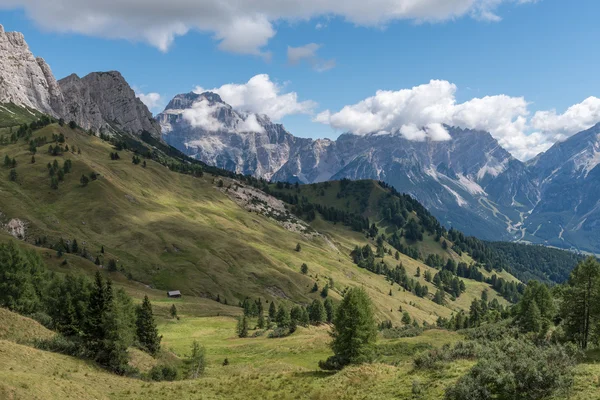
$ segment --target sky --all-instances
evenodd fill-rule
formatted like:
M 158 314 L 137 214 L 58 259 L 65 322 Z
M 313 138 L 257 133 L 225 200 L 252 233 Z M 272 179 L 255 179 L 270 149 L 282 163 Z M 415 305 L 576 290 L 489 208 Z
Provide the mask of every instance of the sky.
M 58 79 L 74 72 L 81 76 L 94 71 L 119 70 L 154 114 L 160 112 L 175 94 L 192 91 L 213 90 L 234 107 L 244 112 L 265 114 L 298 137 L 335 138 L 346 131 L 358 134 L 380 133 L 399 134 L 410 140 L 450 140 L 443 124 L 488 131 L 517 158 L 527 160 L 559 141 L 600 121 L 600 54 L 598 50 L 600 2 L 593 0 L 351 0 L 169 0 L 0 0 L 0 22 L 7 31 L 22 31 L 33 53 L 47 61 Z

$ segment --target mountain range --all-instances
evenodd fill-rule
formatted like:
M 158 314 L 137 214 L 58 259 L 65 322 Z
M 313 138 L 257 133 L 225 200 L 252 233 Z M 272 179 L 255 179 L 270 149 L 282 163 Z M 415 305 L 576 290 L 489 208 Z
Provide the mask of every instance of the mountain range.
M 559 143 L 527 163 L 517 160 L 487 132 L 447 126 L 451 141 L 410 141 L 399 133 L 358 135 L 346 132 L 335 140 L 299 138 L 293 135 L 280 124 L 274 123 L 266 116 L 236 110 L 212 92 L 178 94 L 155 119 L 118 71 L 95 72 L 81 78 L 74 74 L 57 81 L 43 59 L 34 57 L 20 32 L 5 32 L 0 25 L 0 103 L 13 103 L 77 123 L 82 128 L 104 133 L 119 132 L 141 135 L 144 131 L 204 163 L 236 172 L 275 181 L 314 183 L 345 178 L 381 180 L 419 200 L 445 225 L 484 239 L 528 242 L 600 254 L 600 236 L 597 228 L 600 218 L 600 124 Z
M 399 133 L 357 135 L 345 132 L 335 140 L 321 139 L 315 140 L 295 137 L 281 125 L 272 123 L 268 117 L 236 111 L 213 92 L 178 94 L 156 118 L 161 123 L 163 140 L 189 155 L 209 164 L 237 172 L 276 181 L 312 183 L 345 178 L 381 180 L 418 199 L 444 224 L 487 240 L 505 240 L 535 243 L 590 252 L 600 252 L 600 236 L 596 233 L 599 216 L 600 173 L 600 124 L 557 144 L 528 163 L 521 162 L 504 149 L 488 132 L 446 126 L 452 139 L 448 141 L 410 141 Z

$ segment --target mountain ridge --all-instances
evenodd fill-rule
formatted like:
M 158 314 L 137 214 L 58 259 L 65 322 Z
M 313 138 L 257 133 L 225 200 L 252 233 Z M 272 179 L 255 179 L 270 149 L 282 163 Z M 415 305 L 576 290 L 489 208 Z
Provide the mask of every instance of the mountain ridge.
M 272 123 L 266 116 L 256 116 L 259 127 L 254 130 L 220 129 L 224 126 L 235 126 L 235 118 L 248 119 L 253 114 L 237 112 L 213 92 L 187 94 L 195 97 L 176 111 L 177 121 L 175 125 L 165 124 L 166 116 L 175 114 L 168 107 L 156 117 L 162 124 L 164 138 L 172 145 L 203 162 L 233 171 L 275 181 L 314 183 L 345 178 L 383 180 L 401 191 L 413 195 L 429 209 L 447 226 L 452 226 L 483 239 L 518 241 L 600 253 L 600 244 L 569 237 L 550 227 L 537 228 L 531 221 L 538 221 L 544 215 L 537 215 L 538 206 L 542 201 L 556 202 L 553 198 L 543 199 L 550 193 L 540 177 L 536 160 L 525 164 L 507 152 L 489 132 L 445 126 L 451 137 L 450 141 L 411 141 L 396 132 L 385 134 L 374 133 L 363 135 L 344 133 L 335 140 L 299 138 L 290 133 L 281 125 Z M 210 104 L 230 110 L 231 114 L 215 111 L 209 107 L 202 109 L 210 123 L 190 123 L 195 116 L 186 112 L 206 96 L 211 97 Z M 537 157 L 543 159 L 554 152 L 554 147 Z M 580 135 L 574 135 L 563 143 L 579 140 Z M 280 135 L 271 134 L 273 125 L 278 127 Z

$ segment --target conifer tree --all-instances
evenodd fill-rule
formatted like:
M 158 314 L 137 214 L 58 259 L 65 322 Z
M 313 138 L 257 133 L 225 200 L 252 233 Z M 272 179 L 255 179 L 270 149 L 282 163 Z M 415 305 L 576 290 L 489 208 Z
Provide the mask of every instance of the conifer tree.
M 137 311 L 136 326 L 136 330 L 137 338 L 142 348 L 152 355 L 156 355 L 160 349 L 160 343 L 163 336 L 159 336 L 157 327 L 154 318 L 151 304 L 147 296 L 145 296 L 142 305 L 138 307 Z
M 275 320 L 277 309 L 276 311 L 276 307 L 273 301 L 270 304 L 268 315 L 271 320 Z
M 314 299 L 310 306 L 309 313 L 310 322 L 315 325 L 323 323 L 326 319 L 326 312 L 322 302 L 318 299 Z
M 326 312 L 326 322 L 330 323 L 334 321 L 333 320 L 335 313 L 335 307 L 333 302 L 331 298 L 327 298 L 324 303 L 324 307 Z
M 244 338 L 248 336 L 248 321 L 246 315 L 242 315 L 241 317 L 238 317 L 238 321 L 236 329 L 236 332 L 239 338 Z
M 308 273 L 308 267 L 306 263 L 303 263 L 301 267 L 301 273 L 305 275 Z
M 324 362 L 319 363 L 320 367 L 324 369 L 340 369 L 349 364 L 355 364 L 372 361 L 373 355 L 373 349 L 377 335 L 377 328 L 374 316 L 374 312 L 372 303 L 365 291 L 361 288 L 353 288 L 347 292 L 337 310 L 334 320 L 333 330 L 331 334 L 333 338 L 331 345 L 334 355 Z
M 409 325 L 411 322 L 411 318 L 408 312 L 406 311 L 404 311 L 402 317 L 401 322 L 406 325 Z
M 176 319 L 178 315 L 177 314 L 177 309 L 175 305 L 176 304 L 172 304 L 171 308 L 170 309 L 170 314 L 172 318 Z
M 275 322 L 276 322 L 278 327 L 283 328 L 289 328 L 290 324 L 290 316 L 288 311 L 286 307 L 282 304 L 281 304 L 277 312 Z

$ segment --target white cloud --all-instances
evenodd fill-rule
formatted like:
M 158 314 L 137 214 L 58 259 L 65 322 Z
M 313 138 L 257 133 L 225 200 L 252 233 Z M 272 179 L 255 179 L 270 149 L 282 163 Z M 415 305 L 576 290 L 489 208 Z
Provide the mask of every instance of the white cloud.
M 531 120 L 531 126 L 535 129 L 545 132 L 554 132 L 568 136 L 586 129 L 592 126 L 600 120 L 600 98 L 594 97 L 589 97 L 581 103 L 571 106 L 562 114 L 557 114 L 556 110 L 544 111 L 537 111 Z
M 207 100 L 203 98 L 193 104 L 191 108 L 186 109 L 182 111 L 182 117 L 193 127 L 199 127 L 207 131 L 216 132 L 243 133 L 252 132 L 263 133 L 264 129 L 259 123 L 255 114 L 244 114 L 237 118 L 226 121 L 227 125 L 218 119 L 219 109 L 226 106 L 218 103 L 212 104 Z
M 273 24 L 282 21 L 306 20 L 319 17 L 339 17 L 353 24 L 367 26 L 376 26 L 399 20 L 407 20 L 435 22 L 450 20 L 468 15 L 478 19 L 493 21 L 501 19 L 494 11 L 503 3 L 527 3 L 535 0 L 371 0 L 347 0 L 341 2 L 337 0 L 261 0 L 251 1 L 229 0 L 56 0 L 1 0 L 0 8 L 23 8 L 27 16 L 46 29 L 62 32 L 74 32 L 94 36 L 144 41 L 166 52 L 177 36 L 184 35 L 192 29 L 212 34 L 223 50 L 246 54 L 269 55 L 262 50 L 275 33 Z
M 210 131 L 217 131 L 224 130 L 224 125 L 215 117 L 215 113 L 218 111 L 219 105 L 211 105 L 207 99 L 202 99 L 194 103 L 191 108 L 185 109 L 182 113 L 183 118 L 193 127 L 201 127 L 205 130 Z
M 163 106 L 163 102 L 160 94 L 155 92 L 149 93 L 136 93 L 136 96 L 147 106 L 149 110 L 153 112 L 159 110 Z
M 397 132 L 409 140 L 420 141 L 428 139 L 436 141 L 449 140 L 449 134 L 441 124 L 487 131 L 498 140 L 499 144 L 510 152 L 518 159 L 527 160 L 546 150 L 554 143 L 600 122 L 600 99 L 591 97 L 579 104 L 572 106 L 563 114 L 558 114 L 554 111 L 538 111 L 530 118 L 529 105 L 523 97 L 512 97 L 504 95 L 489 96 L 472 99 L 463 103 L 457 103 L 455 96 L 458 87 L 448 81 L 433 80 L 426 84 L 396 91 L 377 91 L 375 95 L 352 105 L 347 105 L 337 112 L 325 111 L 318 114 L 313 120 L 329 125 L 335 129 L 346 131 L 361 135 L 376 132 Z
M 296 47 L 288 46 L 287 53 L 288 63 L 292 65 L 296 65 L 304 61 L 308 62 L 316 71 L 321 72 L 331 69 L 335 66 L 335 60 L 333 59 L 326 60 L 318 57 L 317 52 L 322 46 L 322 45 L 314 43 L 310 43 L 302 46 Z
M 298 101 L 298 96 L 296 92 L 282 93 L 284 88 L 270 80 L 269 74 L 261 74 L 253 77 L 247 83 L 241 84 L 226 84 L 218 88 L 208 89 L 197 87 L 194 91 L 198 93 L 209 91 L 219 94 L 224 101 L 236 109 L 241 111 L 263 115 L 263 114 L 274 120 L 279 120 L 287 115 L 296 114 L 311 114 L 316 106 L 316 103 L 312 101 Z

